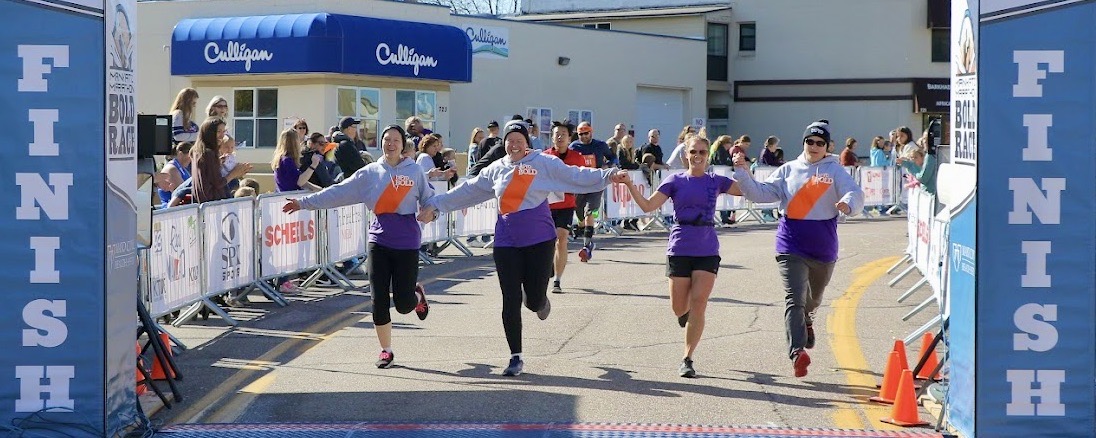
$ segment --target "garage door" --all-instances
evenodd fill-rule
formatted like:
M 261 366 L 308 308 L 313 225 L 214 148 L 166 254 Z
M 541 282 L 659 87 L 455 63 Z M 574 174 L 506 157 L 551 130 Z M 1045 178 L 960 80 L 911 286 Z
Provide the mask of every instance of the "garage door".
M 660 143 L 665 153 L 669 153 L 675 145 L 676 138 L 681 129 L 686 123 L 684 111 L 685 91 L 681 90 L 647 87 L 639 86 L 637 90 L 635 131 L 637 136 L 636 143 L 640 145 L 646 142 L 646 132 L 653 128 L 659 129 L 662 136 Z

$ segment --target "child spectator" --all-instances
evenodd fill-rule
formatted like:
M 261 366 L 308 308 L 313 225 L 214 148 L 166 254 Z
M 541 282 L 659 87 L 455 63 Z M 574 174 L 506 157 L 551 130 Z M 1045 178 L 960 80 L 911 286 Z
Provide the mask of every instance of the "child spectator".
M 240 186 L 234 193 L 234 198 L 242 198 L 249 197 L 253 198 L 257 197 L 256 190 L 250 187 L 246 186 Z

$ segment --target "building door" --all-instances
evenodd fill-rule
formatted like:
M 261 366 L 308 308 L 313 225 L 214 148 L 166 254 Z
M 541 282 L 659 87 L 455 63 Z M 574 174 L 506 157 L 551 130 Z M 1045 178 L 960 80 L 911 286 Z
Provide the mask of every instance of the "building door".
M 676 137 L 686 123 L 684 111 L 685 91 L 681 90 L 638 86 L 637 90 L 636 109 L 636 120 L 634 125 L 637 146 L 646 142 L 646 134 L 650 129 L 657 128 L 661 134 L 660 144 L 663 148 L 664 153 L 669 153 L 675 145 Z

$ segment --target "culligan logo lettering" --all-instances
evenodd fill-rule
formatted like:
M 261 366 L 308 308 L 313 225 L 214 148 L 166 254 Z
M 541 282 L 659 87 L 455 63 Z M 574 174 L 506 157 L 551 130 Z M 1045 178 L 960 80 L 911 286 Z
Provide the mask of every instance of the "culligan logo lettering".
M 222 51 L 219 45 L 215 42 L 209 42 L 205 47 L 204 52 L 205 60 L 210 64 L 214 64 L 220 62 L 239 62 L 241 61 L 245 63 L 245 71 L 251 71 L 252 61 L 269 61 L 273 59 L 274 55 L 266 50 L 249 49 L 246 43 L 241 43 L 233 41 L 228 41 L 225 50 Z
M 376 54 L 376 58 L 381 65 L 388 65 L 388 64 L 413 66 L 414 75 L 419 76 L 420 67 L 437 67 L 437 61 L 433 57 L 417 53 L 415 48 L 398 44 L 395 53 L 387 43 L 381 43 L 377 45 Z

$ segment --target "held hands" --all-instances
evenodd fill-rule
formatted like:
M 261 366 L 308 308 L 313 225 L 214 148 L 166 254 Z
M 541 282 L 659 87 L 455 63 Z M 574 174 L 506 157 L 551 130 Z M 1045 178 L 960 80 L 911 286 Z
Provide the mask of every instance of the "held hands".
M 302 209 L 300 202 L 296 199 L 287 199 L 286 203 L 283 206 L 282 211 L 285 213 L 294 213 Z
M 851 209 L 849 205 L 845 202 L 842 201 L 835 204 L 835 207 L 842 213 L 846 215 L 850 215 L 851 213 Z
M 313 154 L 311 160 L 311 165 L 310 167 L 314 168 L 321 164 L 323 157 L 319 154 Z
M 427 206 L 423 208 L 417 216 L 417 220 L 425 224 L 429 223 L 435 220 L 438 216 L 436 208 Z
M 746 170 L 749 168 L 749 164 L 746 160 L 744 154 L 739 153 L 735 153 L 732 159 L 734 166 Z
M 619 171 L 614 172 L 610 177 L 610 181 L 614 183 L 618 183 L 622 184 L 631 185 L 632 183 L 631 179 L 626 171 Z

